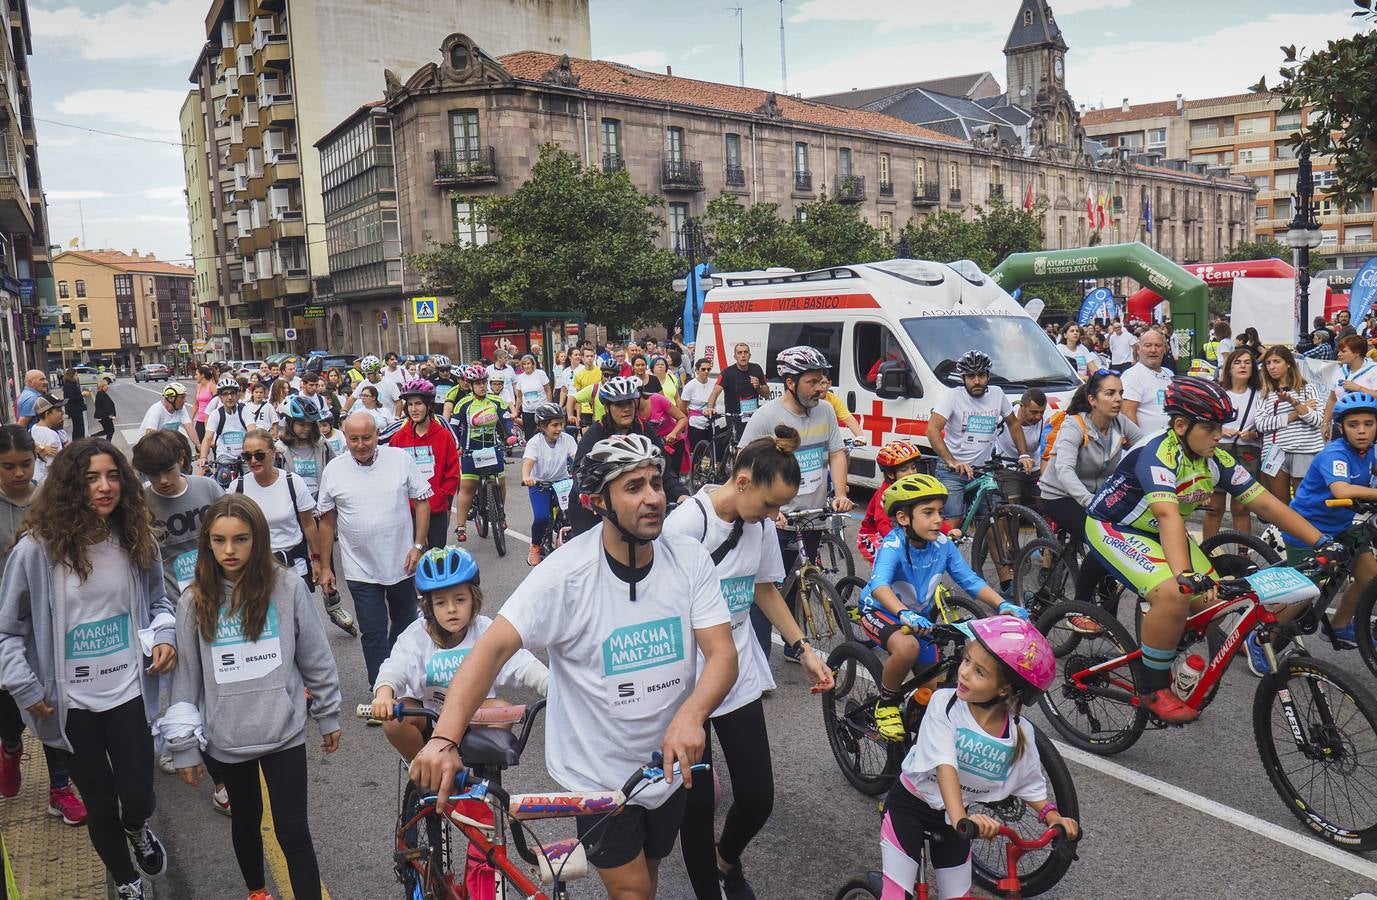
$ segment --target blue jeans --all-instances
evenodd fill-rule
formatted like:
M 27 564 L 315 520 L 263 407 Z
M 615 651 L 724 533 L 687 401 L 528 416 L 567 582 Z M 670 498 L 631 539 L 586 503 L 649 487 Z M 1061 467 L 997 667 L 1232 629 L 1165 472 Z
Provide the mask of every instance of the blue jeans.
M 374 685 L 379 670 L 400 633 L 416 619 L 419 609 L 418 600 L 413 581 L 409 578 L 396 584 L 385 585 L 349 580 L 347 584 L 353 598 L 370 688 Z
M 551 503 L 553 496 L 551 489 L 540 486 L 528 487 L 529 498 L 533 516 L 531 526 L 531 545 L 536 547 L 540 546 L 551 518 Z
M 965 513 L 965 503 L 964 488 L 969 481 L 947 466 L 942 460 L 938 460 L 936 465 L 935 476 L 948 490 L 948 495 L 943 504 L 942 515 L 943 519 L 958 519 Z

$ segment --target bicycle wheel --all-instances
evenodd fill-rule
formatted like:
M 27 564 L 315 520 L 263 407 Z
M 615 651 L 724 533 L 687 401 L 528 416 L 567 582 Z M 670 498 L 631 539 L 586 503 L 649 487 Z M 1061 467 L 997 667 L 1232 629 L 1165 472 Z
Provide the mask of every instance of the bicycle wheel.
M 1364 587 L 1354 613 L 1355 634 L 1360 655 L 1370 671 L 1377 675 L 1377 647 L 1372 643 L 1377 636 L 1377 601 L 1377 581 L 1371 581 Z
M 421 794 L 414 784 L 408 782 L 404 792 L 398 828 L 397 864 L 398 876 L 405 889 L 404 898 L 422 897 L 428 900 L 458 900 L 458 895 L 452 888 L 456 883 L 450 868 L 450 857 L 445 825 L 433 812 L 409 828 L 404 827 L 429 805 L 421 803 Z
M 819 546 L 817 563 L 829 580 L 834 584 L 842 578 L 855 577 L 855 559 L 845 540 L 833 532 L 827 531 L 822 534 Z
M 707 484 L 711 483 L 716 468 L 713 458 L 711 443 L 707 440 L 700 440 L 691 451 L 689 475 L 691 490 L 695 493 Z
M 1014 600 L 1028 610 L 1031 618 L 1036 621 L 1049 607 L 1074 598 L 1078 566 L 1074 554 L 1063 543 L 1055 539 L 1039 538 L 1030 542 L 1021 550 L 1014 567 Z M 1053 645 L 1054 652 L 1059 657 L 1074 647 L 1075 639 L 1073 634 L 1069 641 L 1061 646 Z
M 822 707 L 826 734 L 836 762 L 849 783 L 864 794 L 874 797 L 883 793 L 893 784 L 906 749 L 903 742 L 887 741 L 878 734 L 874 719 L 874 709 L 879 696 L 882 666 L 875 653 L 859 643 L 847 642 L 834 649 L 828 657 L 827 664 L 836 673 L 834 688 L 822 695 Z
M 470 508 L 472 517 L 475 521 L 476 528 L 479 538 L 484 539 L 488 538 L 489 522 L 487 514 L 487 498 L 489 489 L 486 482 L 481 477 Z
M 852 621 L 834 587 L 824 578 L 814 572 L 807 579 L 807 590 L 800 592 L 796 617 L 805 637 L 817 652 L 825 657 L 840 644 L 857 639 Z
M 1044 893 L 1056 885 L 1066 873 L 1074 858 L 1073 850 L 1055 842 L 1047 848 L 1025 854 L 1018 863 L 1018 875 L 1022 884 L 1022 897 L 1031 897 Z M 1063 816 L 1079 820 L 1078 797 L 1069 770 L 1050 737 L 1038 729 L 1033 734 L 1049 796 Z M 992 803 L 972 801 L 966 813 L 990 815 L 1025 838 L 1038 838 L 1047 827 L 1038 822 L 1036 811 L 1024 801 L 1014 797 Z M 983 889 L 997 895 L 998 881 L 1008 875 L 1004 841 L 972 841 L 973 880 Z
M 1226 576 L 1241 576 L 1258 569 L 1280 564 L 1283 558 L 1263 539 L 1254 535 L 1230 530 L 1222 530 L 1200 543 L 1201 550 L 1208 556 L 1219 573 Z
M 882 873 L 871 871 L 864 877 L 854 878 L 841 888 L 834 897 L 834 900 L 866 900 L 866 898 L 880 898 L 883 892 Z
M 853 576 L 839 579 L 834 586 L 850 621 L 858 624 L 860 616 L 858 606 L 860 596 L 867 584 L 865 580 Z
M 987 559 L 997 566 L 1013 567 L 1023 546 L 1032 540 L 1040 538 L 1052 539 L 1053 534 L 1045 519 L 1033 509 L 1019 504 L 1005 503 L 995 508 L 992 513 L 978 525 L 972 540 L 970 555 L 971 566 L 977 574 L 981 574 Z
M 939 588 L 941 595 L 937 601 L 940 611 L 940 617 L 943 622 L 951 624 L 983 618 L 994 615 L 993 611 L 969 597 L 949 591 L 944 588 Z
M 503 526 L 505 515 L 499 490 L 496 485 L 490 485 L 487 492 L 487 517 L 497 553 L 501 557 L 505 557 L 507 549 L 505 528 Z
M 1067 630 L 1079 637 L 1074 649 L 1058 660 L 1058 677 L 1039 700 L 1039 706 L 1057 731 L 1070 743 L 1080 749 L 1101 755 L 1111 755 L 1128 749 L 1138 740 L 1146 726 L 1147 710 L 1133 703 L 1141 677 L 1138 662 L 1128 664 L 1085 678 L 1079 687 L 1070 676 L 1131 652 L 1138 647 L 1121 623 L 1099 606 L 1072 601 L 1052 606 L 1036 623 L 1038 628 L 1053 644 L 1065 641 Z
M 1253 713 L 1255 738 L 1262 761 L 1276 791 L 1295 816 L 1319 837 L 1351 852 L 1377 850 L 1377 702 L 1369 690 L 1332 663 L 1306 656 L 1290 656 L 1281 661 L 1281 671 L 1262 680 L 1255 695 Z

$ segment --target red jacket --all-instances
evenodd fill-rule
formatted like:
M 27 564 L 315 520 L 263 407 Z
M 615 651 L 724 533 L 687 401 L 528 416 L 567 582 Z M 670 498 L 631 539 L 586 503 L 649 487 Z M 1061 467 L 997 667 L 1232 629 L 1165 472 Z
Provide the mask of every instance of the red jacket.
M 447 512 L 458 487 L 460 474 L 460 458 L 453 432 L 437 418 L 432 418 L 424 436 L 417 436 L 414 423 L 409 422 L 392 435 L 388 446 L 404 449 L 413 455 L 424 472 L 429 464 L 432 469 L 429 480 L 433 493 L 429 501 L 432 514 Z M 419 452 L 421 448 L 429 448 L 429 454 Z
M 886 480 L 873 494 L 858 530 L 858 548 L 867 562 L 873 563 L 875 555 L 882 541 L 894 527 L 892 522 L 885 512 L 882 501 L 883 495 L 889 484 Z M 953 530 L 944 519 L 941 526 L 941 533 L 948 534 Z

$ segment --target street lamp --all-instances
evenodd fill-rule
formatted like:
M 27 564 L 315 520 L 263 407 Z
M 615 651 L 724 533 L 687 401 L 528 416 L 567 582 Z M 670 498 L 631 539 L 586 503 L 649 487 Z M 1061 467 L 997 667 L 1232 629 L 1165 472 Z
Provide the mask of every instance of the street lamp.
M 1296 341 L 1299 345 L 1304 335 L 1308 334 L 1308 304 L 1310 251 L 1321 245 L 1322 237 L 1316 217 L 1316 206 L 1313 200 L 1313 177 L 1308 144 L 1302 143 L 1298 156 L 1299 164 L 1296 192 L 1293 196 L 1294 215 L 1285 237 L 1286 242 L 1293 250 L 1293 264 L 1296 271 L 1296 288 L 1294 298 L 1294 310 Z

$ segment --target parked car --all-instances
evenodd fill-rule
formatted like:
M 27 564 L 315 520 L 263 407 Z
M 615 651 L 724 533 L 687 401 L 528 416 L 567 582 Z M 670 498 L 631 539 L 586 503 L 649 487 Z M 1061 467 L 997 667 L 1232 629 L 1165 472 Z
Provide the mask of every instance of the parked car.
M 252 379 L 257 376 L 261 362 L 256 360 L 243 360 L 235 363 L 232 371 L 238 376 Z
M 89 388 L 94 389 L 97 384 L 99 378 L 102 373 L 95 367 L 82 364 L 71 367 L 77 372 L 80 385 L 84 388 Z M 111 372 L 105 373 L 113 380 L 115 375 Z
M 159 381 L 169 381 L 171 377 L 171 373 L 166 365 L 154 363 L 155 364 L 146 364 L 137 369 L 134 376 L 136 382 L 142 381 L 144 382 Z

